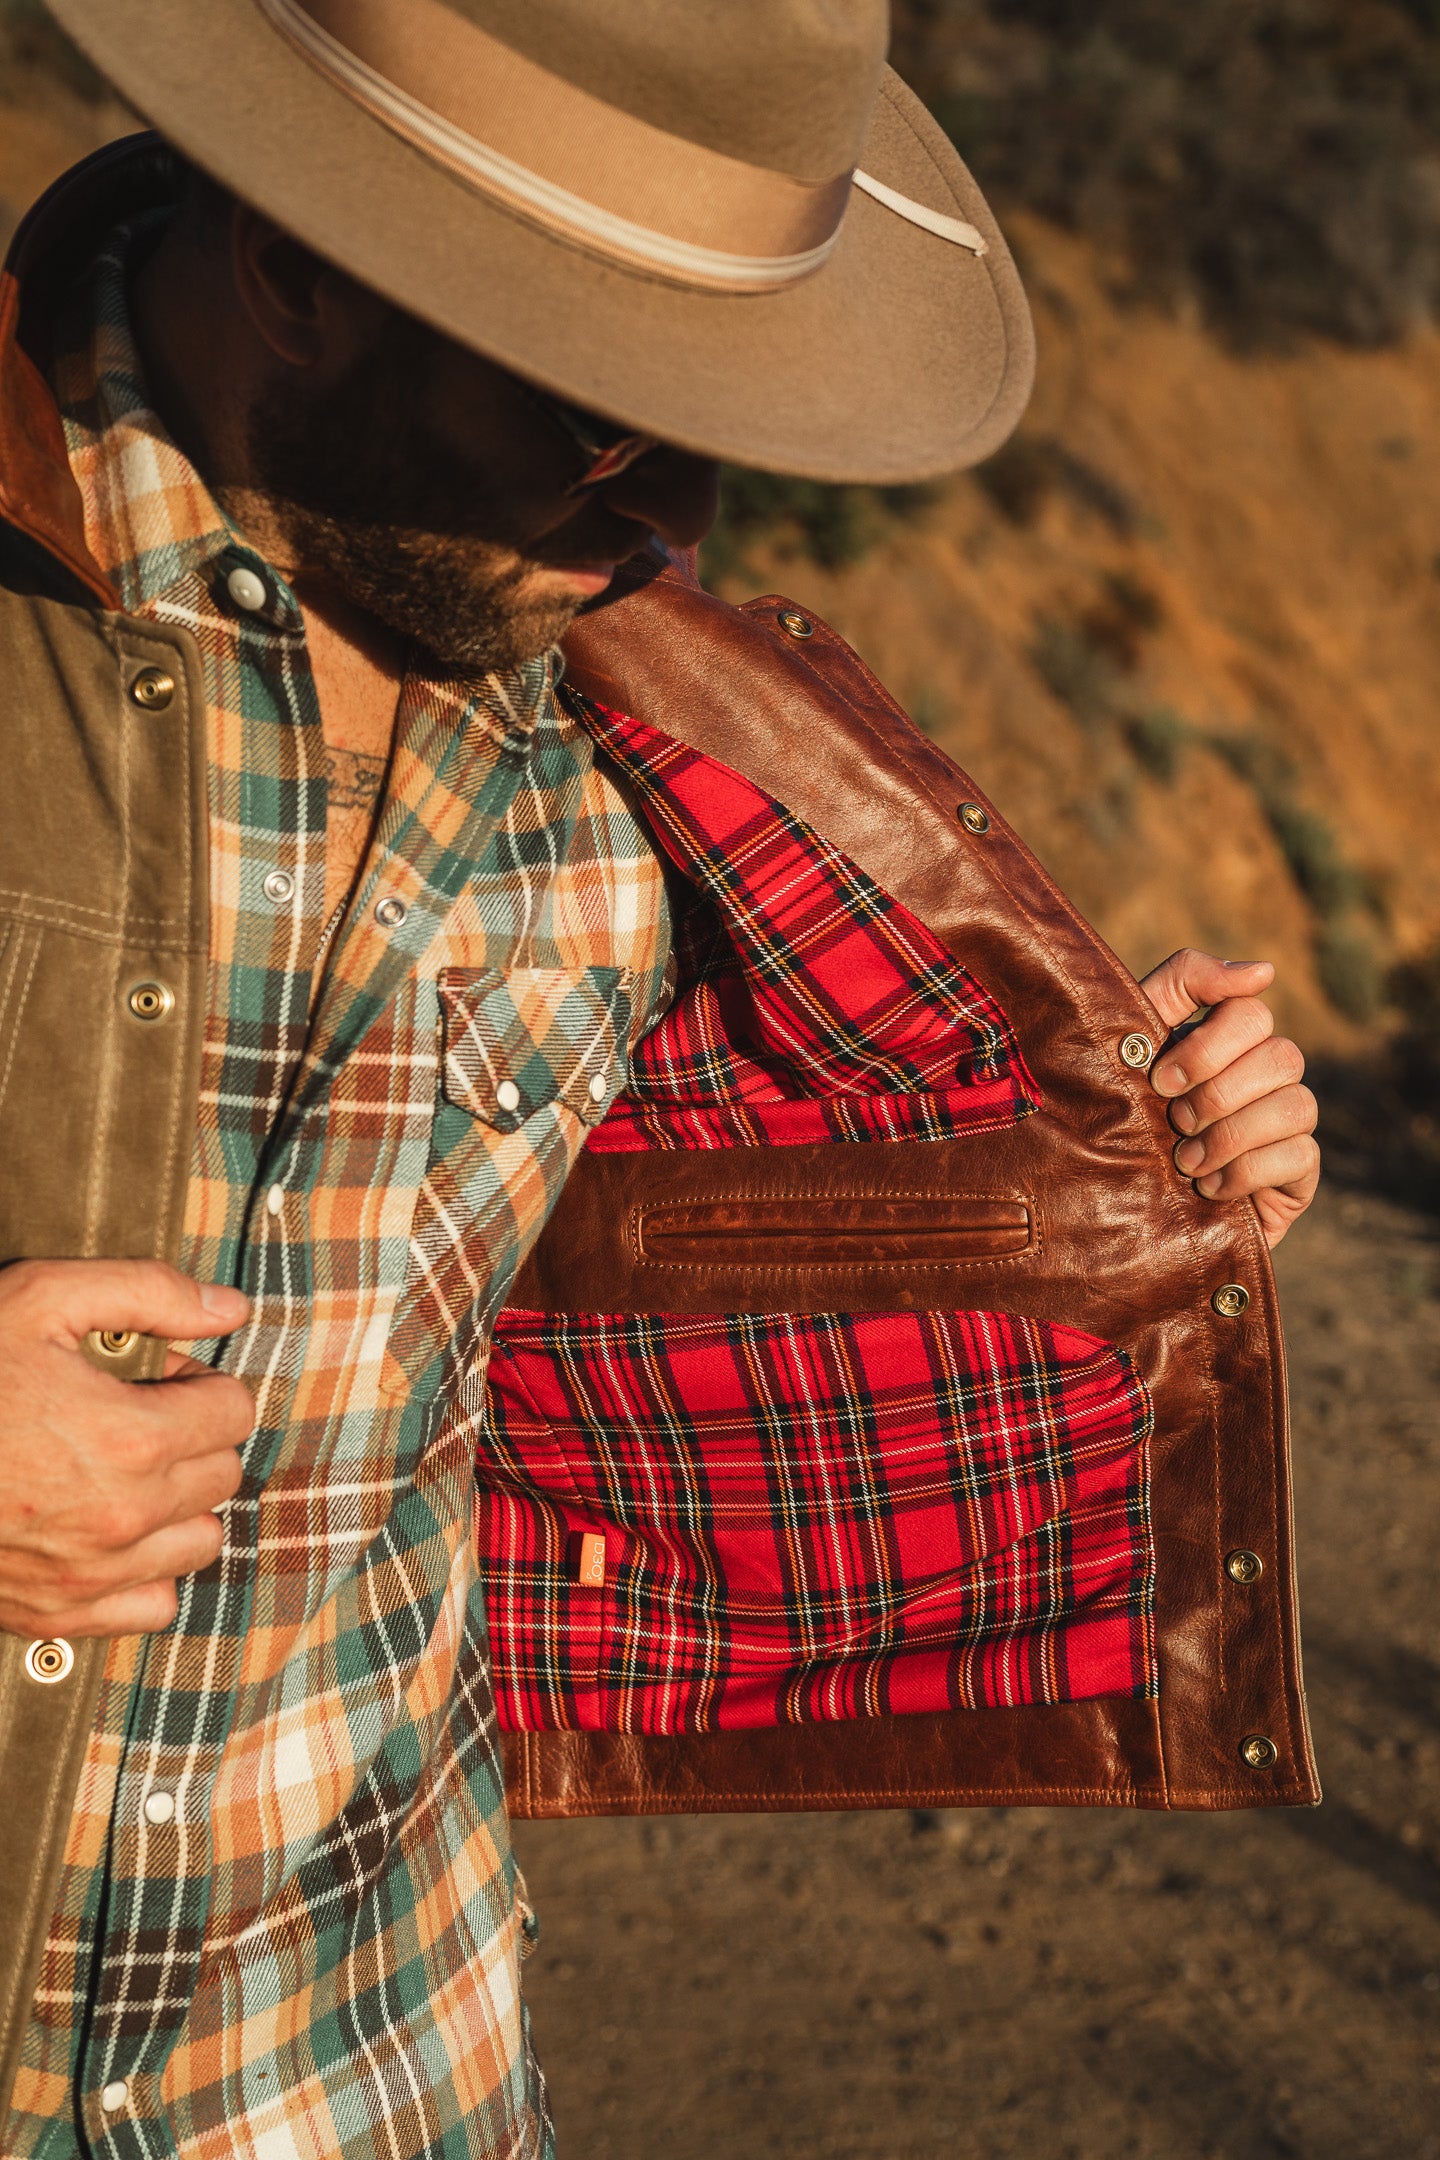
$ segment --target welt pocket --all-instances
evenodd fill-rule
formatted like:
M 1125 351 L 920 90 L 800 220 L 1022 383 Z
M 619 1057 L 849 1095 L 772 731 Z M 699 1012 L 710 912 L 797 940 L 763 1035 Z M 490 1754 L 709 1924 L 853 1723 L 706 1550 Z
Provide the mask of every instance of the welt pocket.
M 589 1126 L 601 1121 L 624 1082 L 634 975 L 616 966 L 581 969 L 444 970 L 438 982 L 442 1040 L 441 1088 L 446 1100 L 500 1131 L 515 1130 L 539 1110 L 558 1102 Z
M 1032 1209 L 1026 1199 L 1006 1196 L 789 1196 L 643 1206 L 636 1213 L 636 1241 L 643 1258 L 670 1265 L 710 1265 L 747 1262 L 761 1266 L 950 1264 L 1016 1256 L 1033 1246 L 1036 1235 Z

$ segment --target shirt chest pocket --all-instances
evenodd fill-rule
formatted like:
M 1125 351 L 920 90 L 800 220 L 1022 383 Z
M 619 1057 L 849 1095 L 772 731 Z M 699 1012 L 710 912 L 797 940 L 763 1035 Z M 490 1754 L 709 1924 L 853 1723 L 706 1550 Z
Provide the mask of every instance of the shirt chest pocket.
M 506 971 L 449 969 L 439 978 L 442 1036 L 442 1090 L 447 1100 L 499 1131 L 513 1131 L 542 1108 L 558 1103 L 591 1127 L 600 1121 L 625 1083 L 633 982 L 631 970 L 596 966 L 579 972 L 552 968 L 523 968 Z

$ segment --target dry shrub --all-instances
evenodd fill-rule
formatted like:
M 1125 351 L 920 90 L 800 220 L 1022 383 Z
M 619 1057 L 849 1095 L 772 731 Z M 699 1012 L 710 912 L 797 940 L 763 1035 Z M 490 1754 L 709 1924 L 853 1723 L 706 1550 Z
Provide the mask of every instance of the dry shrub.
M 1205 318 L 1241 345 L 1283 342 L 1302 331 L 1379 344 L 1440 311 L 1440 4 L 1432 0 L 1029 0 L 896 0 L 895 59 L 1002 204 L 1024 204 L 1123 253 L 1138 292 L 1174 305 L 1197 304 Z

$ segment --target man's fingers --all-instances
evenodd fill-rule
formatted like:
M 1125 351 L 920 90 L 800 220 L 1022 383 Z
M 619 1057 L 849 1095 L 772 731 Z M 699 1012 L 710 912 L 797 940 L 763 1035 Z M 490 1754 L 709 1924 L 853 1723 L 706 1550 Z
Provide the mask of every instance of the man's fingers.
M 229 1333 L 244 1322 L 251 1306 L 244 1294 L 225 1285 L 199 1284 L 161 1261 L 20 1261 L 0 1272 L 0 1286 L 11 1322 L 41 1339 L 74 1348 L 94 1329 L 131 1330 L 171 1340 L 192 1341 Z
M 1317 1178 L 1291 1189 L 1262 1188 L 1251 1196 L 1268 1246 L 1273 1250 L 1287 1233 L 1289 1229 L 1310 1204 L 1318 1182 Z
M 1298 1135 L 1244 1152 L 1220 1169 L 1203 1175 L 1195 1181 L 1196 1190 L 1207 1199 L 1224 1201 L 1245 1198 L 1272 1186 L 1308 1200 L 1319 1181 L 1320 1151 L 1314 1140 L 1307 1135 Z
M 42 1613 L 22 1605 L 0 1602 L 0 1627 L 4 1632 L 30 1638 L 52 1635 L 74 1640 L 158 1632 L 172 1624 L 178 1609 L 178 1591 L 174 1578 L 141 1584 L 77 1607 Z
M 1185 1094 L 1198 1083 L 1210 1079 L 1271 1035 L 1275 1024 L 1269 1008 L 1257 997 L 1242 997 L 1218 1006 L 1196 1027 L 1164 1053 L 1151 1072 L 1152 1084 L 1161 1095 L 1169 1097 Z
M 1298 1086 L 1305 1069 L 1303 1055 L 1291 1040 L 1271 1036 L 1223 1068 L 1214 1078 L 1192 1087 L 1189 1092 L 1172 1101 L 1169 1120 L 1179 1134 L 1192 1135 L 1203 1131 L 1222 1117 L 1230 1116 L 1268 1095 Z
M 74 1616 L 52 1624 L 52 1632 L 73 1640 L 100 1637 L 106 1638 L 160 1632 L 172 1625 L 178 1610 L 178 1594 L 175 1580 L 169 1579 L 145 1584 L 89 1607 Z
M 1267 1094 L 1231 1115 L 1219 1119 L 1198 1136 L 1180 1141 L 1173 1150 L 1176 1167 L 1185 1175 L 1197 1181 L 1256 1149 L 1311 1134 L 1318 1119 L 1315 1099 L 1307 1088 L 1296 1086 Z
M 142 1471 L 158 1469 L 222 1449 L 239 1449 L 249 1437 L 255 1426 L 255 1402 L 248 1388 L 236 1377 L 202 1367 L 199 1372 L 128 1391 L 126 1429 L 139 1460 L 135 1466 Z
M 1228 961 L 1186 947 L 1171 956 L 1143 978 L 1140 985 L 1168 1028 L 1176 1028 L 1200 1008 L 1219 1004 L 1239 996 L 1253 997 L 1269 986 L 1275 974 L 1272 963 Z
M 197 1573 L 213 1564 L 222 1549 L 225 1528 L 217 1517 L 209 1511 L 165 1527 L 118 1553 L 75 1558 L 65 1567 L 47 1569 L 38 1584 L 12 1584 L 0 1613 L 0 1625 L 10 1632 L 99 1634 L 116 1631 L 95 1622 L 95 1614 L 106 1612 L 130 1593 Z M 145 1624 L 167 1626 L 167 1618 Z
M 228 1448 L 175 1465 L 166 1481 L 170 1504 L 170 1522 L 179 1522 L 219 1508 L 236 1496 L 243 1483 L 244 1473 L 242 1459 L 236 1450 Z
M 166 1352 L 162 1375 L 165 1380 L 200 1376 L 212 1369 L 200 1361 L 172 1347 Z

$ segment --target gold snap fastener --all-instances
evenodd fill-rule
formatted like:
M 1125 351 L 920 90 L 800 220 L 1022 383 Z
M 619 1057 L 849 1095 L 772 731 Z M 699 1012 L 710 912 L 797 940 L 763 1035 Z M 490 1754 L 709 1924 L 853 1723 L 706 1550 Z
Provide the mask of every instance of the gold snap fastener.
M 26 1652 L 24 1662 L 27 1673 L 33 1680 L 46 1685 L 55 1684 L 64 1680 L 72 1670 L 74 1663 L 74 1651 L 68 1642 L 58 1638 L 37 1640 L 30 1643 Z
M 1248 1549 L 1237 1549 L 1226 1555 L 1225 1566 L 1228 1575 L 1236 1584 L 1247 1585 L 1257 1582 L 1264 1573 L 1264 1564 L 1259 1555 Z
M 174 696 L 176 687 L 175 679 L 166 671 L 157 667 L 146 667 L 135 676 L 129 687 L 129 695 L 133 703 L 147 712 L 158 712 L 168 708 Z
M 117 1359 L 126 1356 L 139 1339 L 138 1332 L 133 1330 L 101 1330 L 94 1332 L 90 1338 L 95 1348 L 104 1356 Z
M 1244 1761 L 1251 1767 L 1258 1770 L 1273 1767 L 1279 1760 L 1279 1750 L 1273 1740 L 1266 1735 L 1252 1734 L 1243 1739 L 1240 1748 L 1240 1753 Z
M 1148 1067 L 1154 1054 L 1153 1044 L 1148 1036 L 1138 1031 L 1127 1034 L 1122 1039 L 1119 1046 L 1120 1057 L 1127 1066 L 1138 1070 Z
M 810 619 L 797 609 L 789 608 L 778 611 L 777 619 L 782 628 L 790 635 L 798 639 L 807 639 L 813 634 L 814 626 Z
M 1229 1283 L 1218 1288 L 1212 1295 L 1211 1304 L 1214 1311 L 1223 1318 L 1237 1318 L 1245 1312 L 1250 1302 L 1250 1294 L 1242 1285 Z
M 152 1022 L 162 1019 L 170 1013 L 174 1006 L 174 993 L 168 986 L 154 981 L 137 984 L 128 994 L 127 1004 L 132 1015 L 141 1021 Z
M 989 832 L 991 821 L 988 814 L 980 803 L 966 802 L 958 806 L 958 816 L 964 828 L 974 836 L 982 836 Z

